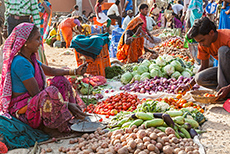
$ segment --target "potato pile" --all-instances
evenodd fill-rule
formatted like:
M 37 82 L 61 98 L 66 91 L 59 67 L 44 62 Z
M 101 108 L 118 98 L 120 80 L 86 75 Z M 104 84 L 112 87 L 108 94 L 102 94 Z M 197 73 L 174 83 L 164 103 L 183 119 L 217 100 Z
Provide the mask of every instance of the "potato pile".
M 192 139 L 178 139 L 175 135 L 174 131 L 170 126 L 166 129 L 165 133 L 153 127 L 146 129 L 145 130 L 144 125 L 138 127 L 134 125 L 130 128 L 122 129 L 111 132 L 106 133 L 100 128 L 97 129 L 97 131 L 91 134 L 85 134 L 80 138 L 75 139 L 73 140 L 69 140 L 70 144 L 77 144 L 70 148 L 60 147 L 58 151 L 69 154 L 163 154 L 161 153 L 168 154 L 199 154 L 198 149 L 199 149 L 198 145 L 194 143 Z
M 179 49 L 175 48 L 173 46 L 169 47 L 164 47 L 158 48 L 160 47 L 153 49 L 158 52 L 159 55 L 163 55 L 165 54 L 172 55 L 176 55 L 174 56 L 179 55 L 184 57 L 188 56 L 189 58 L 193 58 L 192 57 L 190 53 L 189 49 L 184 49 L 186 48 Z

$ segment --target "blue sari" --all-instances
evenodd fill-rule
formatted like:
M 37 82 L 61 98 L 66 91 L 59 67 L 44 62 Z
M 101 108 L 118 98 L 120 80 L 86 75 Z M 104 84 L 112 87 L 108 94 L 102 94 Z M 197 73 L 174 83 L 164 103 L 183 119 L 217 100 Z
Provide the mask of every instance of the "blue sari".
M 203 13 L 203 1 L 201 0 L 191 0 L 190 5 L 189 4 L 188 8 L 191 12 L 190 17 L 191 28 L 193 26 L 194 22 L 196 19 L 200 19 L 202 17 Z
M 227 15 L 225 12 L 226 10 L 227 12 L 230 8 L 230 4 L 228 3 L 227 2 L 226 7 L 225 9 L 221 9 L 219 21 L 219 29 L 230 29 L 230 14 Z

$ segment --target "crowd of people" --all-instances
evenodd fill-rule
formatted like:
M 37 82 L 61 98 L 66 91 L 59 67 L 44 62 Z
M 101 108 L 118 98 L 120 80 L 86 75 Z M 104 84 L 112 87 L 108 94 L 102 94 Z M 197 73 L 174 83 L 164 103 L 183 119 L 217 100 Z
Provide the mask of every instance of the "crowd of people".
M 85 73 L 87 68 L 87 62 L 75 69 L 57 69 L 48 66 L 44 53 L 44 41 L 53 46 L 55 42 L 59 41 L 62 47 L 68 48 L 73 38 L 73 32 L 86 35 L 91 32 L 87 28 L 87 24 L 92 25 L 97 22 L 105 25 L 105 32 L 109 32 L 112 18 L 117 20 L 118 26 L 124 30 L 117 47 L 117 59 L 124 63 L 128 63 L 137 62 L 140 56 L 146 52 L 151 52 L 157 57 L 157 53 L 151 49 L 162 40 L 154 36 L 149 32 L 156 26 L 163 28 L 178 28 L 187 33 L 187 39 L 193 39 L 199 43 L 198 54 L 198 58 L 201 59 L 201 67 L 195 79 L 188 84 L 177 89 L 187 91 L 196 83 L 212 89 L 218 89 L 218 99 L 227 97 L 230 92 L 230 77 L 228 73 L 230 45 L 230 21 L 229 23 L 230 9 L 229 0 L 222 1 L 222 8 L 219 10 L 218 4 L 212 0 L 206 4 L 201 0 L 190 0 L 178 1 L 173 4 L 169 3 L 166 8 L 158 8 L 156 3 L 151 8 L 145 3 L 141 4 L 138 9 L 138 13 L 134 15 L 132 0 L 126 0 L 121 15 L 119 12 L 120 4 L 120 0 L 115 0 L 114 3 L 106 13 L 102 11 L 102 5 L 105 0 L 97 0 L 95 7 L 95 14 L 90 14 L 87 18 L 84 10 L 81 15 L 78 9 L 78 5 L 74 6 L 74 10 L 70 16 L 60 22 L 53 23 L 51 30 L 51 19 L 52 15 L 51 4 L 46 0 L 41 2 L 33 0 L 29 3 L 23 1 L 6 1 L 4 36 L 7 38 L 3 48 L 4 59 L 0 87 L 0 114 L 9 117 L 14 116 L 34 128 L 38 128 L 44 126 L 53 129 L 57 129 L 61 132 L 70 132 L 70 127 L 69 120 L 74 116 L 81 119 L 87 116 L 77 104 L 80 100 L 73 96 L 73 92 L 70 83 L 63 75 L 81 75 Z M 210 55 L 220 62 L 218 67 L 208 68 Z M 45 76 L 56 76 L 50 82 L 49 86 L 46 86 L 46 81 Z M 217 30 L 217 21 L 219 18 L 219 27 Z

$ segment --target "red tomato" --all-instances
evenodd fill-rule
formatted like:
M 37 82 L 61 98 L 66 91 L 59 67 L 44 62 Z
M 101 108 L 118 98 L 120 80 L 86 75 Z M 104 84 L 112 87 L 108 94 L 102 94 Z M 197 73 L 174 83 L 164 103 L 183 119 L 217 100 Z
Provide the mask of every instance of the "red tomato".
M 102 118 L 98 121 L 101 122 L 103 121 L 103 118 Z
M 109 115 L 106 115 L 105 118 L 109 118 Z

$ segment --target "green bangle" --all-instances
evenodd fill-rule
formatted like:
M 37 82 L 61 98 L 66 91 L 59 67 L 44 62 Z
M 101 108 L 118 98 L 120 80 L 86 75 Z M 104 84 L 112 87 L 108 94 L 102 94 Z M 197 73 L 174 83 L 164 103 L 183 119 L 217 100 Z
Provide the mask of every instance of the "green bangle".
M 134 37 L 136 37 L 135 33 L 132 37 L 136 38 Z

